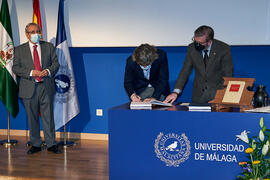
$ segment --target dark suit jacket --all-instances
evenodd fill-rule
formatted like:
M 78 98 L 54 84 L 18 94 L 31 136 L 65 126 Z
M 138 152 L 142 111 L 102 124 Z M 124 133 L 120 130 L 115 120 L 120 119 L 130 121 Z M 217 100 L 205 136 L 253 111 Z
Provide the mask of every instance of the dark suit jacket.
M 24 98 L 30 98 L 33 96 L 35 88 L 35 77 L 31 77 L 30 74 L 31 70 L 35 70 L 34 64 L 33 57 L 32 59 L 31 51 L 29 46 L 29 42 L 27 42 L 15 48 L 14 54 L 14 58 L 13 67 L 12 69 L 15 74 L 20 77 L 19 86 L 19 97 Z M 56 54 L 56 50 L 54 46 L 50 43 L 42 41 L 40 41 L 41 54 L 42 70 L 47 69 L 49 69 L 51 76 L 46 76 L 48 77 L 43 78 L 44 84 L 46 88 L 46 93 L 50 95 L 52 95 L 55 93 L 54 76 L 57 72 L 59 67 L 58 59 Z
M 180 73 L 176 83 L 175 88 L 183 90 L 186 82 L 193 68 L 195 69 L 195 76 L 193 86 L 192 102 L 199 103 L 206 103 L 211 100 L 214 99 L 217 89 L 223 89 L 223 81 L 224 83 L 223 77 L 233 77 L 233 63 L 230 49 L 229 45 L 225 44 L 225 43 L 218 40 L 214 39 L 212 45 L 209 56 L 209 60 L 206 69 L 204 64 L 203 59 L 202 53 L 196 50 L 193 43 L 189 44 L 183 67 Z
M 158 52 L 159 58 L 154 61 L 151 66 L 150 72 L 150 76 L 149 80 L 144 77 L 144 75 L 143 71 L 139 65 L 135 62 L 133 61 L 131 56 L 127 59 L 126 64 L 125 70 L 124 85 L 126 91 L 129 97 L 134 93 L 139 94 L 147 87 L 149 83 L 153 86 L 155 90 L 152 97 L 156 99 L 159 99 L 161 95 L 167 96 L 170 92 L 169 88 L 169 84 L 168 79 L 169 81 L 168 62 L 167 57 L 165 52 L 161 50 L 156 51 Z

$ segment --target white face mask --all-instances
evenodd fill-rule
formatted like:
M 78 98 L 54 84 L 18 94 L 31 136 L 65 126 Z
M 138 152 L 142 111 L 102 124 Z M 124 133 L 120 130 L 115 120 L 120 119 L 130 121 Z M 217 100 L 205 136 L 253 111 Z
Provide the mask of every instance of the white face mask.
M 31 34 L 31 41 L 34 43 L 39 43 L 40 39 L 41 39 L 41 35 L 39 34 Z

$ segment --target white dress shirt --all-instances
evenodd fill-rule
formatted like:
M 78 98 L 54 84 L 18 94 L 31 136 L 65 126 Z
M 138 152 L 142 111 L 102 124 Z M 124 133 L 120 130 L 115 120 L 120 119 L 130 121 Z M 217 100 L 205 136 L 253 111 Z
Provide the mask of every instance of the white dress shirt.
M 29 45 L 30 49 L 33 62 L 34 62 L 34 58 L 33 54 L 34 46 L 37 45 L 37 50 L 39 58 L 41 68 L 42 66 L 41 51 L 40 44 L 38 43 L 34 44 L 29 41 Z M 48 71 L 48 76 L 50 76 L 51 75 L 49 69 L 45 69 Z M 31 77 L 32 75 L 32 71 L 34 70 L 31 70 L 30 75 Z

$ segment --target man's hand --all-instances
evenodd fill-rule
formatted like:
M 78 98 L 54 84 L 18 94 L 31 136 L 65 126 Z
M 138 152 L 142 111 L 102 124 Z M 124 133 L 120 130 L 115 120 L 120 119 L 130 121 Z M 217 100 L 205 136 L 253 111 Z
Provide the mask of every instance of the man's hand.
M 168 103 L 172 103 L 177 99 L 178 95 L 178 94 L 174 92 L 172 93 L 166 97 L 165 101 L 164 102 Z
M 32 76 L 37 77 L 41 77 L 41 71 L 36 70 L 32 70 Z
M 145 98 L 143 102 L 149 102 L 153 100 L 157 100 L 154 98 L 146 98 L 146 100 Z
M 39 77 L 44 77 L 48 76 L 48 71 L 46 69 L 41 72 L 41 76 Z
M 141 97 L 136 95 L 134 92 L 131 96 L 132 103 L 133 102 L 141 102 Z

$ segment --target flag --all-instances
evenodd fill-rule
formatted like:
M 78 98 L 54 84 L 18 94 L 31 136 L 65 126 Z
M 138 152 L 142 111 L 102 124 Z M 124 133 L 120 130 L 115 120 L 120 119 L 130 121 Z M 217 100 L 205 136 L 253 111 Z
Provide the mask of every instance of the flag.
M 39 25 L 41 32 L 41 40 L 42 38 L 42 26 L 40 12 L 39 0 L 33 0 L 33 23 L 35 23 Z
M 70 56 L 69 49 L 67 42 L 65 27 L 64 22 L 64 0 L 60 0 L 59 5 L 58 18 L 58 22 L 56 40 L 56 51 L 58 58 L 60 66 L 58 72 L 55 77 L 56 91 L 54 103 L 54 109 L 55 129 L 57 130 L 63 126 L 73 118 L 80 112 L 77 94 L 74 75 Z
M 8 4 L 7 0 L 2 0 L 1 10 L 0 15 L 0 51 L 1 55 L 0 60 L 0 98 L 7 109 L 12 115 L 14 117 L 16 117 L 19 111 L 18 98 L 18 88 L 16 79 L 16 75 L 12 72 L 13 60 L 14 57 L 13 52 L 14 49 L 12 33 L 10 17 L 9 12 Z

